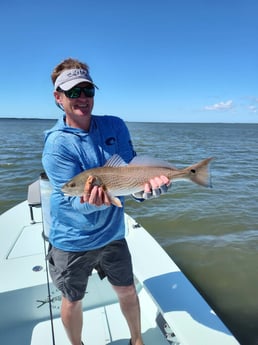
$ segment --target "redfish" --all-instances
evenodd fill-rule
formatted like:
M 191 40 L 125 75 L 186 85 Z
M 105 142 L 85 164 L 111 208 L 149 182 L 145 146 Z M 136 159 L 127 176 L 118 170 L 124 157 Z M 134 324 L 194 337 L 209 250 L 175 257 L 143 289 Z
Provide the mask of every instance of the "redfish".
M 163 175 L 173 182 L 180 180 L 188 180 L 205 187 L 211 187 L 211 182 L 209 170 L 209 163 L 214 158 L 208 158 L 183 169 L 178 169 L 174 167 L 169 163 L 156 158 L 152 158 L 144 156 L 135 156 L 129 164 L 125 163 L 119 155 L 114 155 L 108 160 L 104 166 L 86 170 L 83 172 L 77 175 L 62 187 L 62 191 L 65 195 L 76 196 L 83 196 L 85 185 L 89 177 L 94 177 L 93 181 L 93 185 L 103 186 L 110 198 L 112 203 L 116 206 L 122 207 L 121 201 L 116 196 L 124 196 L 133 194 L 144 190 L 144 185 L 152 178 Z

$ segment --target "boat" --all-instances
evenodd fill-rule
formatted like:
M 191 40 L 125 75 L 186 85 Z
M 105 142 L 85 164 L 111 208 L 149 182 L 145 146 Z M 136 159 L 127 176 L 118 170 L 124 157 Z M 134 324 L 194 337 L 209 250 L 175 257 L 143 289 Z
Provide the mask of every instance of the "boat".
M 1 308 L 0 335 L 0 345 L 66 345 L 70 344 L 63 327 L 60 317 L 61 296 L 59 291 L 55 288 L 48 273 L 48 266 L 46 258 L 50 217 L 49 210 L 49 197 L 51 190 L 47 179 L 43 174 L 39 179 L 31 184 L 28 188 L 28 198 L 4 213 L 0 217 L 0 270 L 1 274 L 0 287 L 0 304 Z M 235 337 L 174 262 L 153 237 L 138 223 L 129 215 L 125 213 L 126 237 L 132 256 L 135 280 L 141 307 L 141 317 L 143 338 L 146 345 L 219 345 L 235 345 L 239 343 Z M 130 337 L 129 330 L 120 309 L 116 295 L 107 280 L 100 280 L 95 270 L 89 280 L 87 292 L 83 301 L 83 309 L 84 325 L 82 337 L 85 344 L 105 345 L 128 345 Z

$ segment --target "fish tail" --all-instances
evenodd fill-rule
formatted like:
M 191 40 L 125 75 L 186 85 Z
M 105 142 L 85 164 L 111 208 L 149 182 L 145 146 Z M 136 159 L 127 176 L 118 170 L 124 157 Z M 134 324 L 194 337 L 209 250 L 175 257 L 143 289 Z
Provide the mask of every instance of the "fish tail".
M 212 157 L 203 160 L 185 169 L 186 170 L 188 171 L 188 175 L 190 180 L 195 183 L 202 186 L 209 187 L 211 188 L 212 186 L 210 173 L 209 166 L 210 163 L 213 158 Z

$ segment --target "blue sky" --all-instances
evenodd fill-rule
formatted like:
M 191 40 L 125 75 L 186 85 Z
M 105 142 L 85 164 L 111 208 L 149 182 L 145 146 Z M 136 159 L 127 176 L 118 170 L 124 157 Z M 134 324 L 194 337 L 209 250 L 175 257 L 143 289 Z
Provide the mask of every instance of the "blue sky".
M 258 19 L 258 0 L 252 0 L 130 0 L 80 0 L 72 1 L 49 0 L 45 1 L 25 0 L 0 1 L 0 39 L 1 53 L 0 57 L 1 91 L 0 117 L 23 117 L 58 118 L 62 113 L 54 104 L 52 93 L 53 89 L 50 79 L 50 75 L 54 66 L 67 57 L 74 57 L 89 64 L 93 79 L 99 87 L 95 99 L 94 113 L 118 115 L 127 121 L 182 122 L 258 122 Z

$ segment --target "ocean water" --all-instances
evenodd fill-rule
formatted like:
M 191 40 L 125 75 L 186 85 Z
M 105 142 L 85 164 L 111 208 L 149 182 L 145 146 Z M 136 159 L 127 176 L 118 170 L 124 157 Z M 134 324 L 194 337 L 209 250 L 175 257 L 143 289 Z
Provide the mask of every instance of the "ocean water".
M 258 345 L 258 163 L 258 124 L 201 124 L 179 123 L 128 123 L 137 154 L 151 155 L 167 160 L 180 169 L 207 157 L 214 157 L 211 166 L 212 182 L 213 188 L 204 188 L 191 183 L 181 182 L 173 183 L 168 194 L 156 199 L 139 204 L 128 198 L 126 202 L 126 211 L 147 229 L 163 247 L 208 301 L 238 339 L 242 345 Z M 42 170 L 41 155 L 43 144 L 43 132 L 54 124 L 56 120 L 0 119 L 0 214 L 27 198 L 27 186 L 37 179 Z

